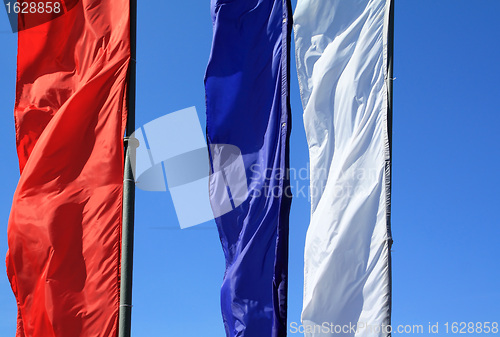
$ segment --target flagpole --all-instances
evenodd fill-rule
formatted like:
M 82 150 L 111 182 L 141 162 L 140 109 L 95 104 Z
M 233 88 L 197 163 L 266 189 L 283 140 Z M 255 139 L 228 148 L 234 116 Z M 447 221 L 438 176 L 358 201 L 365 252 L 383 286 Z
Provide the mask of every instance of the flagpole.
M 134 164 L 131 158 L 135 158 L 135 152 L 138 144 L 136 139 L 131 137 L 135 129 L 136 78 L 136 60 L 137 0 L 130 0 L 130 67 L 128 89 L 128 110 L 125 141 L 124 146 L 125 157 L 124 164 L 123 199 L 122 238 L 121 265 L 120 299 L 119 318 L 118 337 L 131 337 L 131 332 L 132 290 L 133 264 L 134 221 L 135 182 L 132 167 Z
M 387 325 L 391 327 L 392 321 L 392 253 L 391 249 L 393 244 L 391 224 L 391 204 L 390 199 L 392 196 L 392 140 L 393 118 L 393 85 L 394 77 L 393 79 L 394 47 L 394 12 L 395 0 L 389 0 L 390 9 L 389 10 L 387 51 L 388 57 L 387 62 L 387 82 L 388 96 L 387 127 L 389 143 L 389 161 L 388 165 L 389 175 L 389 180 L 386 186 L 386 192 L 389 197 L 387 204 L 386 216 L 387 222 L 387 230 L 389 239 L 387 243 L 388 245 L 388 259 L 389 279 L 388 320 Z M 386 336 L 391 337 L 390 331 Z

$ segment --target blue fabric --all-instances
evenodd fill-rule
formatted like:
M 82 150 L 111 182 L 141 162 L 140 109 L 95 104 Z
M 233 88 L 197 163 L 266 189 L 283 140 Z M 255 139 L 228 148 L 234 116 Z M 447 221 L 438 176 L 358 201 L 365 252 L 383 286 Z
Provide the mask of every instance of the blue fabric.
M 291 127 L 289 113 L 289 43 L 291 18 L 289 1 L 277 0 L 212 0 L 212 16 L 214 27 L 213 46 L 205 78 L 207 113 L 207 139 L 209 144 L 230 144 L 238 147 L 242 154 L 246 171 L 249 195 L 245 202 L 232 211 L 216 219 L 218 229 L 226 261 L 226 270 L 221 290 L 221 302 L 223 319 L 228 337 L 286 337 L 287 276 L 288 262 L 288 220 L 291 198 L 288 175 L 288 140 Z

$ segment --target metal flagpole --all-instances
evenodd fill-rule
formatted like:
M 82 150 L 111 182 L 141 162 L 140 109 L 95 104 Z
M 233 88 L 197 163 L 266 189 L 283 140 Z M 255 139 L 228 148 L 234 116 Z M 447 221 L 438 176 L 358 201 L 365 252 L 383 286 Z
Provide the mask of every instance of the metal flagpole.
M 134 221 L 135 182 L 133 174 L 132 165 L 136 165 L 131 158 L 135 158 L 135 152 L 138 144 L 136 139 L 131 137 L 135 129 L 136 73 L 136 52 L 137 8 L 137 0 L 130 0 L 130 57 L 131 55 L 128 89 L 128 110 L 125 141 L 124 143 L 125 149 L 123 193 L 122 241 L 121 264 L 120 299 L 119 318 L 119 326 L 118 333 L 119 337 L 131 337 L 132 287 L 133 263 Z
M 387 164 L 386 170 L 388 170 L 389 178 L 386 184 L 386 191 L 388 198 L 386 215 L 387 223 L 387 229 L 389 238 L 388 243 L 388 257 L 389 279 L 389 299 L 388 326 L 390 326 L 392 322 L 392 253 L 391 249 L 393 243 L 391 225 L 391 203 L 390 199 L 392 195 L 392 147 L 393 110 L 393 68 L 394 46 L 394 12 L 395 0 L 390 0 L 389 3 L 390 8 L 389 10 L 387 52 L 387 63 L 387 84 L 388 96 L 387 127 L 389 142 L 389 160 Z M 390 337 L 392 333 L 388 332 L 386 336 Z

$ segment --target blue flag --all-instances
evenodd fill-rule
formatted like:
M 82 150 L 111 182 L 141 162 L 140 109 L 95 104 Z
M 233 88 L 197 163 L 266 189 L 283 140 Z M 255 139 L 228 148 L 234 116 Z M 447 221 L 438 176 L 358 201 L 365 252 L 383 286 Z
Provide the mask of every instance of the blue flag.
M 207 113 L 207 136 L 213 173 L 221 170 L 222 174 L 213 174 L 210 183 L 211 204 L 215 214 L 222 214 L 223 203 L 220 198 L 221 194 L 228 196 L 234 208 L 216 219 L 226 262 L 226 269 L 221 290 L 221 306 L 227 337 L 277 337 L 286 336 L 287 279 L 288 261 L 288 220 L 291 198 L 288 171 L 288 141 L 291 128 L 289 101 L 289 42 L 291 26 L 290 1 L 276 0 L 228 1 L 212 0 L 212 16 L 214 28 L 213 46 L 205 78 Z M 242 202 L 233 198 L 236 194 L 228 183 L 236 177 L 246 177 L 248 192 Z M 244 164 L 244 175 L 234 170 L 225 170 L 240 152 Z M 239 153 L 234 153 L 233 148 L 239 148 Z M 225 191 L 220 192 L 220 186 L 224 186 Z

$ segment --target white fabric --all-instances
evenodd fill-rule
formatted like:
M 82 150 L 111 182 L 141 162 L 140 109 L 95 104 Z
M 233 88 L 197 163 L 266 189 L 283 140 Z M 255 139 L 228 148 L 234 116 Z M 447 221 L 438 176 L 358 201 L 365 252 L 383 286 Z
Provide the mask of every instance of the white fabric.
M 305 245 L 305 277 L 302 319 L 306 336 L 387 336 L 390 322 L 390 298 L 389 235 L 386 215 L 388 198 L 386 191 L 390 177 L 388 165 L 390 158 L 387 118 L 387 30 L 390 0 L 298 0 L 294 18 L 294 24 L 298 74 L 304 111 L 304 120 L 309 148 L 311 173 L 312 214 Z

